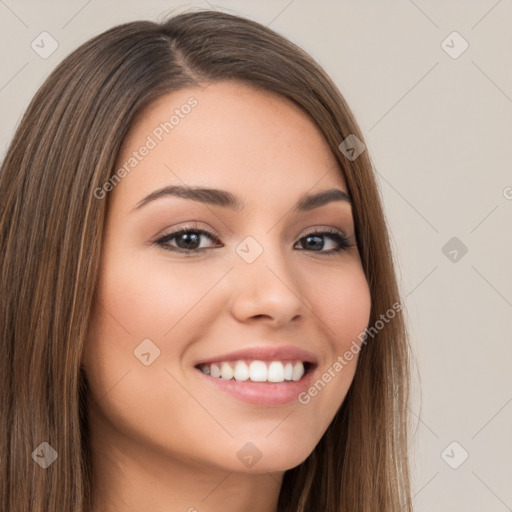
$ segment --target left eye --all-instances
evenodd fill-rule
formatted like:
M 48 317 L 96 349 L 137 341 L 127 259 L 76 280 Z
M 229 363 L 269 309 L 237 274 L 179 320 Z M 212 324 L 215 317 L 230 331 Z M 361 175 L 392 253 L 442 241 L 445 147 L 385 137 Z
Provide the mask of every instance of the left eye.
M 203 236 L 215 241 L 219 242 L 216 236 L 202 229 L 194 228 L 186 228 L 164 235 L 154 243 L 165 249 L 174 252 L 189 254 L 202 252 L 206 249 L 200 247 L 201 236 Z M 306 250 L 328 254 L 338 253 L 345 250 L 354 245 L 349 243 L 349 238 L 340 231 L 328 229 L 328 230 L 312 232 L 300 238 L 298 242 L 304 249 L 304 245 L 308 245 L 312 248 Z M 324 238 L 330 239 L 337 247 L 327 250 L 316 250 L 323 249 L 325 243 Z M 169 244 L 171 240 L 176 240 L 176 245 Z M 221 245 L 216 246 L 221 248 Z

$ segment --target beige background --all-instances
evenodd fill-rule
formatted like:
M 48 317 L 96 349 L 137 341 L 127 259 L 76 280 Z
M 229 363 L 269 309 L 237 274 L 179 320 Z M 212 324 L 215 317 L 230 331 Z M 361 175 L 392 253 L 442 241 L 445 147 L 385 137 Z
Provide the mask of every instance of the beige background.
M 367 145 L 377 169 L 407 305 L 410 329 L 421 382 L 415 377 L 415 396 L 412 408 L 415 430 L 412 438 L 414 502 L 417 511 L 512 511 L 512 444 L 511 440 L 512 410 L 512 349 L 510 325 L 512 309 L 512 172 L 512 66 L 511 0 L 445 1 L 396 0 L 381 2 L 283 0 L 279 1 L 217 1 L 213 7 L 246 15 L 289 37 L 316 58 L 333 77 L 355 113 L 367 139 Z M 208 7 L 206 2 L 145 1 L 79 1 L 47 2 L 0 0 L 1 77 L 0 82 L 0 149 L 2 157 L 24 110 L 47 74 L 72 50 L 91 37 L 116 24 L 141 18 L 156 19 L 171 8 Z M 30 46 L 42 31 L 48 31 L 60 46 L 51 56 L 43 60 Z M 456 30 L 470 46 L 456 59 L 448 55 L 440 44 Z M 462 48 L 462 41 L 450 36 L 445 44 L 452 53 Z M 469 249 L 463 256 L 455 245 L 442 248 L 454 236 Z M 451 468 L 461 463 L 465 450 L 470 456 L 456 469 Z

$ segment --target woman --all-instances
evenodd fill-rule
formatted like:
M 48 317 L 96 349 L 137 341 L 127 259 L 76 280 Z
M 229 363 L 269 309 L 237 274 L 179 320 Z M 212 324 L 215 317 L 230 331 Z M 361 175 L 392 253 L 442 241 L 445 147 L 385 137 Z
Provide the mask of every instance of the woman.
M 13 512 L 226 510 L 265 511 L 411 511 L 407 452 L 408 344 L 384 217 L 371 163 L 355 119 L 334 83 L 307 54 L 273 31 L 247 19 L 211 10 L 179 14 L 161 23 L 142 21 L 116 26 L 82 45 L 59 65 L 36 94 L 16 132 L 1 169 L 2 304 L 1 311 L 1 509 Z

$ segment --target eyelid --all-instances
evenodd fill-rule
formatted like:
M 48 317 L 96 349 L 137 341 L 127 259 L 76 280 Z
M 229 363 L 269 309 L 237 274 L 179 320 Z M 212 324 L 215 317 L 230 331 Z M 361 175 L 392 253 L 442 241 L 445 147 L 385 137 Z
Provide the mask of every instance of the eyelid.
M 191 221 L 191 223 L 184 223 L 181 227 L 181 225 L 176 226 L 171 229 L 160 234 L 154 238 L 153 243 L 169 235 L 174 235 L 178 234 L 183 231 L 197 231 L 216 239 L 218 241 L 221 236 L 217 231 L 209 226 L 207 227 L 201 227 L 199 222 L 195 221 Z
M 192 221 L 192 224 L 185 223 L 185 225 L 173 227 L 169 232 L 165 232 L 155 237 L 154 241 L 157 241 L 169 235 L 176 235 L 183 231 L 198 231 L 219 241 L 221 235 L 214 229 L 210 227 L 202 228 L 200 226 L 196 221 Z M 313 226 L 307 229 L 305 233 L 298 237 L 298 240 L 308 235 L 317 233 L 320 231 L 325 231 L 339 234 L 349 239 L 353 237 L 349 235 L 342 229 L 323 225 L 325 226 Z
M 304 237 L 321 231 L 322 232 L 326 231 L 327 232 L 333 233 L 337 233 L 347 237 L 347 238 L 351 238 L 342 229 L 329 226 L 314 226 L 310 228 L 308 228 L 308 229 L 305 233 L 300 236 L 299 239 Z

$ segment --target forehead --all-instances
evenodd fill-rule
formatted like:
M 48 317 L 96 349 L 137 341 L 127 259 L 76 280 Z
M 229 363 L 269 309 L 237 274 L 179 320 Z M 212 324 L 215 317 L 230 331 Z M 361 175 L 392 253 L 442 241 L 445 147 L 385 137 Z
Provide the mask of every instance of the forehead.
M 129 170 L 127 177 L 121 181 L 114 192 L 134 204 L 144 195 L 159 187 L 171 185 L 209 186 L 228 189 L 247 198 L 249 203 L 254 199 L 293 199 L 307 191 L 316 191 L 333 186 L 346 188 L 341 169 L 321 131 L 314 122 L 301 108 L 282 96 L 235 81 L 226 81 L 188 88 L 167 94 L 154 102 L 139 116 L 126 137 L 116 164 L 116 169 L 124 167 Z

